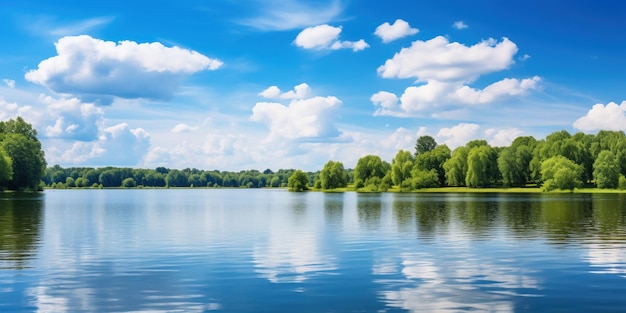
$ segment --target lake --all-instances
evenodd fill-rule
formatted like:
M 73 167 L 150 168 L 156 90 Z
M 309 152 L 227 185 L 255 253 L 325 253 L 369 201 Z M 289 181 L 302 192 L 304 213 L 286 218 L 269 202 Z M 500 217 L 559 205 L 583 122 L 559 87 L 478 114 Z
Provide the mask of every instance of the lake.
M 441 312 L 626 312 L 626 194 L 415 194 L 297 193 L 267 189 L 164 189 L 160 190 L 48 190 L 39 194 L 0 194 L 0 312 Z

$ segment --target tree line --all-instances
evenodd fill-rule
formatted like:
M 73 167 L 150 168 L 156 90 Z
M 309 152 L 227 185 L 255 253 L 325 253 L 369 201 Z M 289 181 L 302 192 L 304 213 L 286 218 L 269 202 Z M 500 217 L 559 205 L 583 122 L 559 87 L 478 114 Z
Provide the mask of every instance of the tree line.
M 492 147 L 484 140 L 473 140 L 452 150 L 445 144 L 438 144 L 432 136 L 421 136 L 416 140 L 414 151 L 400 150 L 389 163 L 378 156 L 368 155 L 361 157 L 353 169 L 345 168 L 341 161 L 329 161 L 318 172 L 307 172 L 293 169 L 269 170 L 247 170 L 236 172 L 213 170 L 156 168 L 152 169 L 109 167 L 98 168 L 86 167 L 63 168 L 58 165 L 47 168 L 41 144 L 37 137 L 37 131 L 20 117 L 6 121 L 0 121 L 0 190 L 40 190 L 44 188 L 171 187 L 235 187 L 244 188 L 287 187 L 291 190 L 300 191 L 311 189 L 328 190 L 349 187 L 358 191 L 386 191 L 392 188 L 402 191 L 411 191 L 425 188 L 455 186 L 464 186 L 472 188 L 491 187 L 541 187 L 544 191 L 561 190 L 571 190 L 582 187 L 594 187 L 608 189 L 626 189 L 626 136 L 623 131 L 600 131 L 596 134 L 570 133 L 564 130 L 553 132 L 544 139 L 538 140 L 531 136 L 519 136 L 507 147 Z
M 306 176 L 295 171 L 293 181 L 299 183 L 287 185 L 293 190 L 300 191 L 310 188 L 327 189 L 345 188 L 353 182 L 353 189 L 359 191 L 386 191 L 395 186 L 400 191 L 411 191 L 425 188 L 455 186 L 463 186 L 472 188 L 491 187 L 538 187 L 545 191 L 560 190 L 572 190 L 583 187 L 594 187 L 606 189 L 626 189 L 626 137 L 623 131 L 600 131 L 596 134 L 585 134 L 581 132 L 572 135 L 564 130 L 551 133 L 545 139 L 537 140 L 531 136 L 519 136 L 508 147 L 492 147 L 484 140 L 473 140 L 451 151 L 446 144 L 439 145 L 432 136 L 422 136 L 417 139 L 414 151 L 399 150 L 390 163 L 374 155 L 368 155 L 359 159 L 350 177 L 341 162 L 331 161 L 325 164 L 316 180 L 306 182 Z

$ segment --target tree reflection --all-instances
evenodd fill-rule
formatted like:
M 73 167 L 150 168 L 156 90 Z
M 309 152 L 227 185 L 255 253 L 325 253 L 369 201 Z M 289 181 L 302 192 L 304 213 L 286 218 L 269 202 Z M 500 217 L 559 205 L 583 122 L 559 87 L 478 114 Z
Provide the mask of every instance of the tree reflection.
M 373 228 L 380 226 L 381 215 L 382 207 L 382 203 L 381 194 L 359 194 L 357 197 L 357 207 L 359 220 L 360 224 L 366 225 Z
M 600 194 L 592 196 L 593 211 L 593 215 L 592 219 L 596 229 L 601 237 L 607 237 L 609 239 L 615 235 L 621 234 L 621 238 L 624 239 L 624 234 L 626 222 L 626 195 L 622 194 L 608 197 Z
M 455 211 L 455 215 L 468 229 L 472 233 L 476 235 L 484 235 L 497 224 L 499 206 L 499 202 L 492 199 L 486 199 L 480 196 L 469 196 L 462 201 Z
M 342 223 L 343 217 L 344 193 L 324 193 L 324 210 L 326 223 L 330 225 L 339 225 Z
M 556 241 L 555 243 L 567 242 L 570 239 L 581 238 L 582 235 L 593 230 L 593 209 L 591 203 L 590 195 L 556 195 L 541 202 L 541 222 L 548 238 Z
M 450 205 L 445 198 L 439 200 L 428 197 L 429 198 L 419 200 L 415 202 L 415 219 L 418 229 L 418 236 L 425 238 L 433 238 L 437 232 L 447 227 L 450 221 Z
M 0 268 L 17 269 L 22 269 L 26 268 L 27 261 L 33 259 L 36 255 L 36 251 L 40 237 L 40 231 L 42 227 L 42 210 L 44 202 L 43 194 L 35 194 L 6 193 L 8 194 L 0 194 Z

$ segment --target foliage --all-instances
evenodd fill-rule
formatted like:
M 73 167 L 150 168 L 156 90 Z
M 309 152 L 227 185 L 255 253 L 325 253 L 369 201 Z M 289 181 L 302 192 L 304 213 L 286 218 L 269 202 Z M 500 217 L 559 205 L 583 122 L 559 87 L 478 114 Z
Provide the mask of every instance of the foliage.
M 457 147 L 452 153 L 451 158 L 446 161 L 443 165 L 445 172 L 446 180 L 448 186 L 463 186 L 465 185 L 467 170 L 467 158 L 469 149 L 465 147 Z
M 130 177 L 125 179 L 122 182 L 122 187 L 127 188 L 132 188 L 137 186 L 135 179 L 134 179 Z
M 415 164 L 419 169 L 427 171 L 433 170 L 437 171 L 438 179 L 442 187 L 445 183 L 446 178 L 445 174 L 444 163 L 451 158 L 451 152 L 447 145 L 437 145 L 433 150 L 422 153 L 417 156 L 415 160 Z
M 408 151 L 404 150 L 400 150 L 396 155 L 392 161 L 391 166 L 391 177 L 393 184 L 400 186 L 402 190 L 406 190 L 405 188 L 410 186 L 410 182 L 412 177 L 411 172 L 413 168 L 413 164 L 414 160 L 413 155 Z
M 40 190 L 40 179 L 44 172 L 46 167 L 46 163 L 41 145 L 37 137 L 37 131 L 20 117 L 19 118 L 0 122 L 0 147 L 4 152 L 4 156 L 9 157 L 12 161 L 12 179 L 4 181 L 3 187 L 14 190 Z
M 618 163 L 617 164 L 617 159 L 613 152 L 608 150 L 604 150 L 599 153 L 593 165 L 593 175 L 598 188 L 617 188 L 619 183 L 620 167 Z
M 419 156 L 421 154 L 432 151 L 433 150 L 437 147 L 437 144 L 434 138 L 430 136 L 426 135 L 425 136 L 421 136 L 416 140 L 415 151 L 415 156 Z
M 4 186 L 6 186 L 7 183 L 12 180 L 13 175 L 12 160 L 4 151 L 0 146 L 0 191 L 2 191 Z
M 432 169 L 428 171 L 416 168 L 412 172 L 412 177 L 411 185 L 414 189 L 431 188 L 439 186 L 439 179 L 436 170 Z
M 582 182 L 580 178 L 583 171 L 583 168 L 569 159 L 561 155 L 557 155 L 542 162 L 541 169 L 541 174 L 544 179 L 543 191 L 550 191 L 558 189 L 563 190 L 573 190 L 582 186 Z
M 308 184 L 309 182 L 307 174 L 301 170 L 296 170 L 288 179 L 288 189 L 291 191 L 300 192 L 308 190 Z
M 320 182 L 320 187 L 325 190 L 346 187 L 348 182 L 348 176 L 346 171 L 344 168 L 343 163 L 340 162 L 328 161 L 323 168 L 320 173 L 319 178 L 316 182 Z
M 465 179 L 466 186 L 471 187 L 483 187 L 491 185 L 498 177 L 499 173 L 497 170 L 497 154 L 493 148 L 487 145 L 481 145 L 470 149 L 467 159 L 467 171 Z
M 356 166 L 354 170 L 354 174 L 355 186 L 357 189 L 369 185 L 375 184 L 379 180 L 372 180 L 374 177 L 379 178 L 382 182 L 382 178 L 386 175 L 387 172 L 391 170 L 391 165 L 385 162 L 383 162 L 379 156 L 367 155 L 359 159 Z

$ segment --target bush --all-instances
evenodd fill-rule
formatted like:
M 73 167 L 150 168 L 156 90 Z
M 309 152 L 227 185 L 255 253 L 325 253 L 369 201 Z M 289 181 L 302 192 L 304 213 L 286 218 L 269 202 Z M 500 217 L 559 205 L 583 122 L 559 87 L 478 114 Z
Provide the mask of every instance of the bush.
M 136 187 L 136 183 L 134 179 L 132 178 L 127 178 L 122 181 L 122 187 L 127 188 L 132 188 Z
M 626 190 L 626 177 L 624 175 L 620 175 L 619 179 L 618 188 L 621 190 Z

